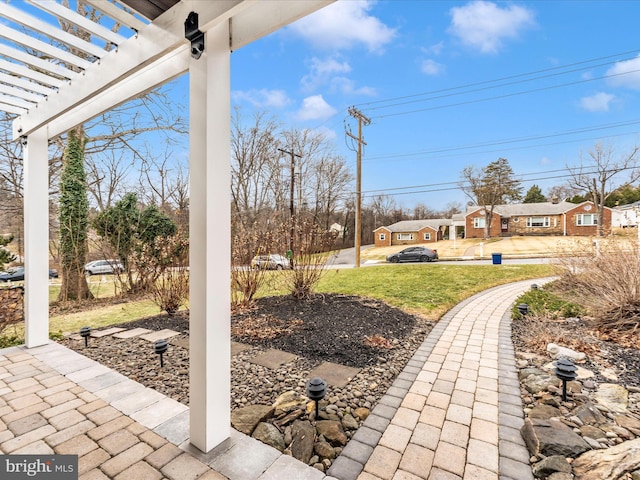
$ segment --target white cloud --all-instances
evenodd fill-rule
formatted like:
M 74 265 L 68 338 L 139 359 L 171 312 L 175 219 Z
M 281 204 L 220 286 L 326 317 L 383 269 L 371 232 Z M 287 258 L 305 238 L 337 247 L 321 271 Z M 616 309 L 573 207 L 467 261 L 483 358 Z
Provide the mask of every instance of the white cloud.
M 330 106 L 324 99 L 322 95 L 315 95 L 307 97 L 303 100 L 303 104 L 300 110 L 298 111 L 297 116 L 300 120 L 325 120 L 337 113 L 337 110 Z
M 244 101 L 256 107 L 262 107 L 283 108 L 292 102 L 283 90 L 253 89 L 252 90 L 244 91 L 237 90 L 232 92 L 232 99 L 237 102 Z
M 302 87 L 305 91 L 312 91 L 319 87 L 328 83 L 333 75 L 338 74 L 342 74 L 351 72 L 351 68 L 348 62 L 341 60 L 336 56 L 324 59 L 320 59 L 314 56 L 309 62 L 309 73 L 301 79 Z
M 608 111 L 611 102 L 616 99 L 614 95 L 603 92 L 599 92 L 589 97 L 583 97 L 580 101 L 580 107 L 588 111 Z
M 430 59 L 426 59 L 421 64 L 421 71 L 427 75 L 434 76 L 439 74 L 444 71 L 444 65 L 438 63 Z
M 334 77 L 331 81 L 331 92 L 340 92 L 345 95 L 351 95 L 374 96 L 377 94 L 377 90 L 373 87 L 364 86 L 362 87 L 356 87 L 355 82 L 351 79 L 344 77 Z
M 387 26 L 378 19 L 368 13 L 375 2 L 371 0 L 353 0 L 349 1 L 338 1 L 292 24 L 290 29 L 317 47 L 327 49 L 347 49 L 363 43 L 371 52 L 378 52 L 396 36 L 396 30 Z
M 460 7 L 454 7 L 449 11 L 453 19 L 448 31 L 460 39 L 464 44 L 477 49 L 484 53 L 496 53 L 501 47 L 505 40 L 517 38 L 522 31 L 535 25 L 534 12 L 522 6 L 512 4 L 502 8 L 492 2 L 481 0 L 477 0 Z
M 445 45 L 443 41 L 441 41 L 436 44 L 421 48 L 423 52 L 429 55 L 439 55 L 441 54 L 443 50 Z
M 607 75 L 611 76 L 608 80 L 609 85 L 620 86 L 636 90 L 640 90 L 640 55 L 634 59 L 618 62 L 607 71 Z

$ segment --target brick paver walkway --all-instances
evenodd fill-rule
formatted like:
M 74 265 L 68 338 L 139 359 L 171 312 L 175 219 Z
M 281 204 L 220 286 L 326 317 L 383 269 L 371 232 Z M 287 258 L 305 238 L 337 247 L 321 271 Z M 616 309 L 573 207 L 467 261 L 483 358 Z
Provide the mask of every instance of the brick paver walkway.
M 376 480 L 380 479 L 409 480 L 533 480 L 527 452 L 519 432 L 523 417 L 510 332 L 510 309 L 516 297 L 530 287 L 530 281 L 497 287 L 470 298 L 445 314 L 332 466 L 327 475 L 234 430 L 230 438 L 207 455 L 197 451 L 188 443 L 188 408 L 56 343 L 28 350 L 22 346 L 0 350 L 0 454 L 77 454 L 81 480 L 186 479 L 276 480 L 286 478 L 301 480 Z

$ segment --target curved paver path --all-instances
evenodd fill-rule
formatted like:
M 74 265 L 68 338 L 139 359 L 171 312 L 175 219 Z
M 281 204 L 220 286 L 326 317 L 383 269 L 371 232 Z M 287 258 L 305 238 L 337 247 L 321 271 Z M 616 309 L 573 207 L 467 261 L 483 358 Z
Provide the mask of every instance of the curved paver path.
M 447 313 L 435 327 L 330 469 L 328 473 L 343 480 L 376 480 L 380 479 L 409 480 L 533 480 L 528 453 L 519 431 L 523 423 L 523 413 L 511 334 L 510 310 L 517 297 L 530 288 L 533 281 L 525 281 L 492 288 L 467 299 Z
M 62 453 L 79 455 L 80 479 L 142 479 L 257 480 L 304 479 L 375 480 L 382 479 L 405 480 L 533 480 L 528 455 L 519 431 L 524 419 L 510 333 L 510 307 L 519 295 L 531 287 L 531 280 L 489 289 L 457 305 L 440 320 L 326 474 L 232 429 L 231 437 L 207 455 L 197 451 L 188 442 L 189 408 L 141 385 L 57 343 L 31 349 L 16 347 L 0 350 L 0 453 L 43 454 Z

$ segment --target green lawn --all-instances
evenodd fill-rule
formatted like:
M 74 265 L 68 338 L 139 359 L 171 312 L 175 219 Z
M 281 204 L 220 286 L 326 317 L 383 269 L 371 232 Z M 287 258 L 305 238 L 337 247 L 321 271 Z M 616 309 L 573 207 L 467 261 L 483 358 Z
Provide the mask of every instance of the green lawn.
M 389 265 L 356 269 L 328 270 L 317 287 L 317 292 L 357 295 L 379 299 L 412 313 L 422 314 L 429 318 L 438 319 L 442 314 L 467 297 L 493 286 L 523 280 L 545 277 L 556 274 L 553 266 L 546 265 L 449 265 L 444 262 L 437 264 Z M 78 331 L 84 325 L 99 328 L 159 314 L 160 308 L 148 299 L 113 304 L 83 311 L 52 316 L 50 320 L 50 331 L 67 333 Z M 258 296 L 285 294 L 281 272 L 269 272 L 269 280 Z M 98 297 L 114 296 L 114 285 L 110 280 L 102 281 L 96 278 L 91 284 L 92 292 Z M 55 300 L 59 291 L 59 285 L 52 284 L 50 288 L 50 300 Z M 20 335 L 22 329 L 18 328 L 16 332 Z

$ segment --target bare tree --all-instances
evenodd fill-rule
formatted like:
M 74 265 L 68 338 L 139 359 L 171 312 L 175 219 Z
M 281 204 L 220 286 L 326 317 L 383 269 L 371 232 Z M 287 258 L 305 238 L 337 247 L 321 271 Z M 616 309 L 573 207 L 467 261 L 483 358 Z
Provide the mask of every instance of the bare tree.
M 627 153 L 615 158 L 613 146 L 598 143 L 588 152 L 589 160 L 585 163 L 585 159 L 581 153 L 579 167 L 567 167 L 571 175 L 570 184 L 573 188 L 588 192 L 596 207 L 598 237 L 604 235 L 603 224 L 604 203 L 609 196 L 616 187 L 625 186 L 635 182 L 640 178 L 640 169 L 637 158 L 638 146 L 634 147 Z M 613 186 L 614 178 L 619 178 L 622 174 L 626 174 L 626 181 Z

